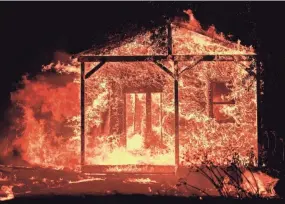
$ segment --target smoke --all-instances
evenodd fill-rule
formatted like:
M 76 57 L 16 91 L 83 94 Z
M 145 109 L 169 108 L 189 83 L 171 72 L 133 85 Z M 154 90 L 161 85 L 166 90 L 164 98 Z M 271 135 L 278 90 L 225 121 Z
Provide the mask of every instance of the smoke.
M 72 63 L 71 59 L 71 55 L 66 52 L 62 51 L 56 51 L 54 54 L 53 58 L 53 62 L 56 63 L 60 62 L 64 64 L 70 64 Z

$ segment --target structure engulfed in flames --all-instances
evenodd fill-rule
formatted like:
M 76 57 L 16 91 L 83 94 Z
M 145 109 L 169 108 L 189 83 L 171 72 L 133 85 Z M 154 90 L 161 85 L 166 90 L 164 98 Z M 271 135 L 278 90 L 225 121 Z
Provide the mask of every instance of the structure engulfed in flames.
M 246 164 L 252 159 L 251 152 L 257 156 L 257 117 L 256 80 L 246 70 L 253 62 L 223 61 L 203 61 L 189 69 L 202 56 L 207 54 L 228 56 L 238 54 L 254 55 L 253 48 L 230 42 L 221 34 L 217 34 L 213 25 L 206 31 L 202 29 L 198 21 L 194 18 L 192 13 L 188 11 L 190 22 L 179 21 L 172 23 L 173 53 L 177 55 L 197 55 L 188 61 L 178 63 L 178 69 L 181 74 L 179 78 L 179 124 L 180 138 L 179 142 L 180 150 L 179 156 L 181 165 L 198 165 L 205 159 L 210 160 L 216 164 L 226 164 L 236 153 Z M 131 164 L 162 165 L 175 165 L 174 148 L 174 94 L 173 79 L 167 75 L 152 62 L 108 62 L 85 82 L 86 88 L 85 114 L 86 118 L 86 164 L 108 165 Z M 21 109 L 21 116 L 14 121 L 17 134 L 11 147 L 20 149 L 23 159 L 33 165 L 38 165 L 46 167 L 79 169 L 80 164 L 80 64 L 75 58 L 70 64 L 57 63 L 45 66 L 41 75 L 31 80 L 24 77 L 23 82 L 24 88 L 12 93 L 12 101 Z M 115 48 L 100 50 L 99 55 L 162 55 L 168 50 L 162 46 L 165 39 L 157 39 L 152 36 L 159 36 L 160 29 L 153 32 L 147 32 L 137 36 Z M 172 61 L 165 60 L 161 62 L 173 72 L 174 66 Z M 87 72 L 97 63 L 86 63 Z M 85 55 L 92 55 L 89 50 Z M 49 72 L 52 68 L 56 73 Z M 158 40 L 154 44 L 153 39 Z

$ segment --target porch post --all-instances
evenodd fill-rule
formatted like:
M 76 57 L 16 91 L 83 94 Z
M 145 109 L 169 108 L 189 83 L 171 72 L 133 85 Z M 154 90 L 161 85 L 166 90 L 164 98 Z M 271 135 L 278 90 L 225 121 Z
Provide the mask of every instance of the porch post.
M 179 96 L 178 98 L 179 94 L 178 89 L 179 88 L 178 79 L 178 72 L 177 61 L 175 61 L 174 64 L 175 73 L 174 86 L 174 95 L 175 113 L 175 159 L 176 171 L 179 166 Z
M 178 63 L 175 59 L 174 62 L 174 96 L 175 114 L 175 160 L 176 172 L 177 172 L 179 165 L 179 94 L 178 90 L 179 88 L 178 80 L 179 76 L 178 69 Z M 171 56 L 172 56 L 172 34 L 171 21 L 169 21 L 167 25 L 168 41 L 168 55 Z M 172 58 L 173 60 L 173 57 Z
M 85 66 L 84 62 L 81 62 L 81 87 L 80 91 L 81 101 L 80 99 L 81 105 L 80 104 L 81 109 L 81 165 L 82 167 L 85 163 Z

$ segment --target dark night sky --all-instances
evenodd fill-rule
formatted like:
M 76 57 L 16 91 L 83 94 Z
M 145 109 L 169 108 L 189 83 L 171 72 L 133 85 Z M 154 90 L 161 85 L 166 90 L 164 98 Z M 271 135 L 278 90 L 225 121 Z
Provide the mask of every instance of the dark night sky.
M 94 43 L 98 44 L 107 40 L 109 35 L 122 32 L 142 26 L 148 27 L 161 22 L 164 15 L 168 16 L 181 15 L 181 10 L 189 8 L 193 9 L 196 17 L 204 26 L 215 25 L 218 30 L 228 34 L 232 34 L 241 40 L 246 46 L 251 44 L 256 48 L 265 68 L 265 95 L 263 109 L 265 127 L 269 130 L 276 130 L 279 135 L 285 135 L 285 125 L 283 117 L 285 112 L 284 88 L 285 68 L 285 33 L 284 29 L 285 7 L 285 2 L 256 2 L 252 3 L 240 2 L 198 2 L 194 3 L 180 2 L 102 2 L 14 2 L 0 2 L 0 21 L 1 85 L 0 91 L 1 95 L 0 111 L 4 113 L 9 105 L 9 93 L 14 89 L 15 85 L 25 73 L 35 74 L 41 71 L 41 65 L 50 63 L 53 58 L 53 53 L 58 50 L 65 51 L 69 53 L 76 53 L 88 48 Z M 1 114 L 1 121 L 6 121 L 6 114 Z

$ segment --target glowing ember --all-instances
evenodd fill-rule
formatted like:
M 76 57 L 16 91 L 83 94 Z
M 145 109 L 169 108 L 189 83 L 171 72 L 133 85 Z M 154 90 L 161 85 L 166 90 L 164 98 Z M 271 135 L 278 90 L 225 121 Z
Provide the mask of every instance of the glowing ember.
M 152 180 L 149 178 L 131 178 L 124 180 L 124 183 L 137 183 L 144 184 L 157 183 L 157 181 L 153 180 Z
M 93 181 L 103 181 L 107 179 L 105 178 L 87 178 L 89 179 L 84 179 L 76 181 L 69 181 L 69 184 L 80 183 L 88 182 Z

